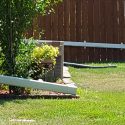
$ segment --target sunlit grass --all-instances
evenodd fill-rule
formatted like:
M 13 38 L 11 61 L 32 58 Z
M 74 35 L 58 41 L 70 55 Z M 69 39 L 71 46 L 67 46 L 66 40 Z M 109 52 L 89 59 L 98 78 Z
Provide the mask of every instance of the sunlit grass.
M 125 94 L 124 89 L 121 89 L 123 87 L 124 88 L 125 72 L 125 64 L 123 63 L 117 63 L 118 68 L 102 69 L 78 69 L 70 67 L 70 71 L 72 76 L 72 78 L 77 84 L 79 86 L 77 94 L 81 96 L 80 97 L 79 99 L 62 100 L 58 99 L 54 100 L 50 99 L 51 100 L 43 99 L 37 99 L 17 100 L 19 99 L 13 100 L 0 100 L 0 125 L 23 125 L 27 124 L 34 125 L 88 125 L 124 125 L 125 123 Z M 12 119 L 31 119 L 36 121 L 33 123 L 23 123 L 19 122 L 19 123 L 9 121 Z M 121 85 L 120 86 L 119 88 L 117 84 Z M 109 82 L 110 86 L 108 84 Z
M 70 71 L 72 75 L 72 79 L 83 88 L 88 88 L 101 91 L 125 91 L 125 63 L 114 63 L 112 64 L 117 65 L 117 68 L 104 68 L 96 69 L 80 68 L 72 68 L 71 66 Z M 94 64 L 97 65 L 107 65 L 105 64 Z

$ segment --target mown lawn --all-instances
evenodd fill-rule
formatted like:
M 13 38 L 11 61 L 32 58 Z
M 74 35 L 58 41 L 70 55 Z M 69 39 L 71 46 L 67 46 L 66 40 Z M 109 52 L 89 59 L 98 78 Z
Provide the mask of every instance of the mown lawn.
M 76 82 L 79 88 L 78 89 L 78 94 L 80 95 L 80 99 L 65 100 L 55 99 L 57 100 L 48 99 L 50 100 L 45 99 L 41 99 L 13 100 L 0 100 L 0 125 L 19 125 L 23 124 L 23 125 L 27 124 L 34 125 L 85 125 L 124 125 L 125 123 L 125 63 L 117 63 L 118 68 L 102 69 L 78 69 L 70 67 L 70 71 L 72 75 L 72 79 Z M 13 119 L 31 119 L 36 121 L 32 123 L 11 122 L 10 120 Z

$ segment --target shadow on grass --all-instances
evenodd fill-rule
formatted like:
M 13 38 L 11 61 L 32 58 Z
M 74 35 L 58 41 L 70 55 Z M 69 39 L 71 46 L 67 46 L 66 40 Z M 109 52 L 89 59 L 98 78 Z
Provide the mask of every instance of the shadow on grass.
M 64 94 L 60 95 L 56 94 L 50 95 L 19 95 L 5 94 L 0 94 L 0 105 L 1 105 L 9 101 L 20 100 L 35 99 L 70 99 L 79 98 L 79 96 L 75 95 L 68 95 Z

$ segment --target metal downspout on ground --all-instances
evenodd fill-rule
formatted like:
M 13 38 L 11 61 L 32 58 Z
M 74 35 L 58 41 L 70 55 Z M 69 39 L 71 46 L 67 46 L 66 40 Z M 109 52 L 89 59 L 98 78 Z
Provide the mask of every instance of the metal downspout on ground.
M 0 82 L 1 84 L 5 84 L 15 86 L 30 88 L 42 90 L 46 90 L 51 91 L 58 92 L 66 94 L 76 95 L 76 93 L 77 87 L 75 85 L 71 84 L 60 84 L 48 82 L 39 80 L 34 80 L 21 78 L 8 76 L 0 75 Z

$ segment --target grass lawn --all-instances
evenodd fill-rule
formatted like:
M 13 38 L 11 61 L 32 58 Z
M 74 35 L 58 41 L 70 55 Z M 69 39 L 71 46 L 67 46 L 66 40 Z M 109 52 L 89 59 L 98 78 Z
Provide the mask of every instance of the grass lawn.
M 15 100 L 0 100 L 0 125 L 22 125 L 20 124 L 27 125 L 70 125 L 121 125 L 125 125 L 125 63 L 117 63 L 118 68 L 100 69 L 78 69 L 70 67 L 70 71 L 72 76 L 73 81 L 77 83 L 78 87 L 78 94 L 80 95 L 80 99 L 64 100 L 39 99 Z M 13 119 L 31 119 L 36 121 L 32 123 L 11 122 L 10 120 Z

